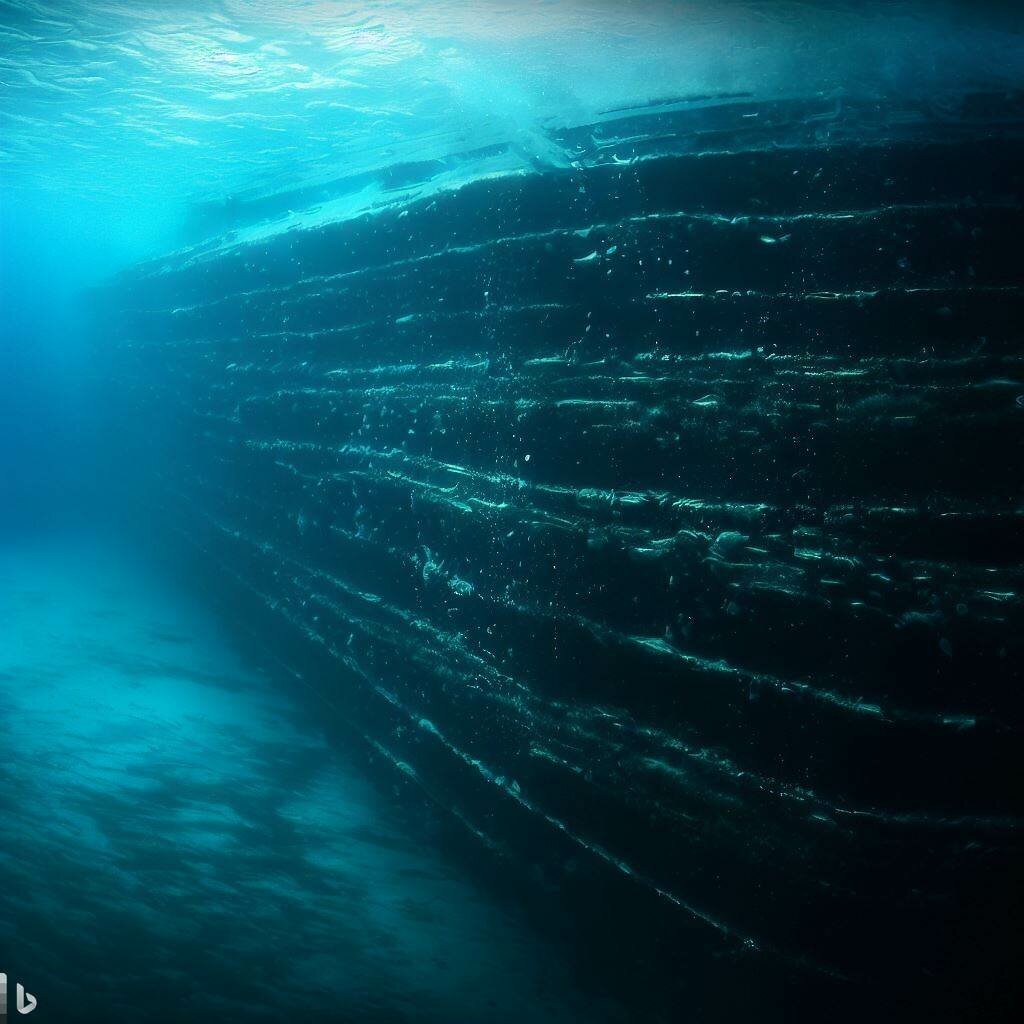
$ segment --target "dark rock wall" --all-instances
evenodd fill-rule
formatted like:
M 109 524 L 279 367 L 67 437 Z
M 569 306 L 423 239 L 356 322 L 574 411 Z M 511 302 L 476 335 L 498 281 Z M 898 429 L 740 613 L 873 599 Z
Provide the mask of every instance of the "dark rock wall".
M 592 905 L 592 926 L 625 936 L 621 957 L 647 942 L 686 993 L 701 987 L 686 971 L 710 950 L 731 969 L 784 978 L 794 992 L 806 977 L 996 1006 L 1012 969 L 1007 908 L 1019 897 L 1024 407 L 1022 141 L 1006 127 L 945 137 L 777 146 L 624 160 L 618 152 L 589 167 L 484 181 L 358 219 L 167 261 L 141 270 L 101 300 L 118 393 L 174 424 L 171 445 L 144 438 L 161 515 L 263 612 L 263 634 L 403 775 L 414 778 L 485 843 Z

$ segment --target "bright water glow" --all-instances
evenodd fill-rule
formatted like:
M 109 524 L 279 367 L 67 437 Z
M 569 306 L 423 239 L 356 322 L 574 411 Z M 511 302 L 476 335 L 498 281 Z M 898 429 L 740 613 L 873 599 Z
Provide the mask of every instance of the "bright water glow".
M 4 185 L 86 196 L 128 208 L 142 203 L 216 200 L 251 189 L 292 188 L 299 181 L 354 173 L 402 161 L 432 159 L 512 140 L 530 155 L 545 156 L 538 132 L 553 123 L 583 123 L 610 107 L 710 93 L 748 92 L 762 98 L 800 92 L 842 95 L 942 94 L 973 83 L 993 88 L 1012 82 L 1023 61 L 1015 38 L 995 15 L 964 19 L 945 5 L 833 4 L 814 9 L 805 4 L 627 3 L 544 0 L 522 2 L 403 0 L 369 4 L 312 0 L 223 0 L 219 3 L 68 0 L 6 0 L 0 28 Z

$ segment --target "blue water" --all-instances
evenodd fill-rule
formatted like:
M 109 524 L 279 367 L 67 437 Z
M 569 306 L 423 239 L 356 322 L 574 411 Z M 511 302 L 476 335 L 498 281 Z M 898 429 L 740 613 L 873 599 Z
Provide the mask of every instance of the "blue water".
M 1002 268 L 1021 184 L 995 148 L 1018 129 L 1024 30 L 1016 4 L 543 0 L 0 0 L 0 972 L 38 997 L 34 1019 L 57 1022 L 300 1021 L 432 1024 L 749 1020 L 837 1019 L 847 996 L 789 980 L 811 965 L 816 987 L 882 973 L 869 955 L 835 965 L 831 950 L 921 946 L 912 984 L 942 1004 L 942 972 L 980 978 L 994 1007 L 1013 947 L 1002 940 L 1021 819 L 1010 779 L 1014 699 L 976 682 L 1013 677 L 1021 602 L 1018 493 L 1005 484 L 1021 452 L 999 416 L 1023 406 L 1020 346 L 995 333 L 1022 283 Z M 737 153 L 767 157 L 781 198 L 733 193 L 696 173 L 621 179 L 659 159 Z M 932 455 L 891 473 L 828 438 L 847 419 L 897 461 L 932 411 L 955 469 L 927 477 Z M 893 295 L 929 305 L 917 321 L 896 309 L 866 344 L 845 327 L 818 328 L 815 315 Z M 296 667 L 289 642 L 228 588 L 238 583 L 353 674 Z M 955 166 L 948 189 L 927 146 L 962 137 L 993 143 L 992 178 Z M 968 914 L 1001 955 L 963 949 L 930 922 Z M 852 905 L 908 905 L 902 933 L 867 912 L 839 927 L 819 906 Z M 773 296 L 812 340 L 795 354 L 753 336 L 775 329 Z M 337 690 L 355 678 L 389 706 L 365 728 Z M 645 302 L 655 325 L 684 323 L 682 355 L 628 319 Z M 421 752 L 421 734 L 446 748 L 440 783 L 394 750 Z M 850 143 L 880 161 L 844 192 L 842 147 Z M 704 465 L 680 439 L 687 431 L 732 449 Z M 955 305 L 979 283 L 997 327 Z M 699 670 L 712 679 L 705 707 L 680 680 Z M 485 280 L 473 275 L 489 245 L 507 261 Z M 769 306 L 722 322 L 712 313 L 734 301 Z M 508 345 L 496 322 L 538 314 Z M 761 690 L 791 702 L 758 723 Z M 991 862 L 1001 873 L 996 897 L 974 881 Z M 586 319 L 552 341 L 552 324 L 567 310 Z M 348 303 L 373 314 L 339 327 L 332 318 Z M 823 533 L 864 513 L 833 549 Z M 449 725 L 418 709 L 466 707 Z M 807 433 L 778 440 L 794 408 Z M 883 730 L 895 721 L 913 735 L 904 749 Z M 971 728 L 992 725 L 993 759 Z M 442 282 L 447 257 L 471 268 Z M 720 231 L 738 230 L 732 261 Z
M 0 682 L 0 737 L 6 756 L 0 774 L 4 838 L 0 859 L 0 941 L 6 971 L 39 995 L 43 1020 L 298 1020 L 551 1021 L 601 1018 L 601 1007 L 576 994 L 565 966 L 512 905 L 499 905 L 448 861 L 431 829 L 409 822 L 361 775 L 344 749 L 327 743 L 316 717 L 243 660 L 192 597 L 140 565 L 137 553 L 66 538 L 7 545 L 0 552 Z

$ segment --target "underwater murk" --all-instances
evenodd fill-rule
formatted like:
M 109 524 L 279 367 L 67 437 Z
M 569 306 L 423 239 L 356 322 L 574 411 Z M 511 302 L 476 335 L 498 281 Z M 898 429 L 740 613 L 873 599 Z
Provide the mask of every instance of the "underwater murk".
M 822 1024 L 827 1021 L 998 1022 L 1022 1020 L 1024 697 L 1024 13 L 1014 4 L 552 0 L 0 0 L 0 1018 L 74 1024 L 285 1021 L 348 1024 Z

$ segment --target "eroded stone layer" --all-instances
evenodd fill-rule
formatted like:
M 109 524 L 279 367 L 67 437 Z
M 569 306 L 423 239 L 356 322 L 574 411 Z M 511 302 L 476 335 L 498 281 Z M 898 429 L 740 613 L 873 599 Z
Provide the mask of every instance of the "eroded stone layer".
M 391 762 L 489 846 L 580 897 L 630 947 L 650 939 L 691 998 L 717 1003 L 685 966 L 706 963 L 758 977 L 824 979 L 862 991 L 883 979 L 977 1001 L 1008 963 L 1000 907 L 1019 893 L 1024 406 L 1021 176 L 1024 146 L 1013 129 L 978 126 L 924 138 L 808 140 L 634 157 L 618 150 L 581 166 L 487 180 L 354 219 L 169 258 L 124 280 L 101 300 L 118 391 L 174 425 L 153 492 L 166 520 L 256 607 L 276 650 Z

